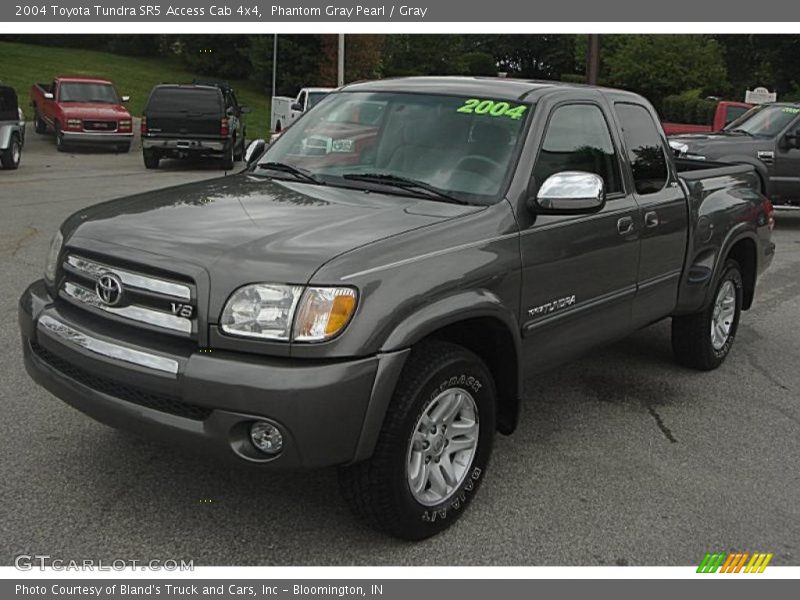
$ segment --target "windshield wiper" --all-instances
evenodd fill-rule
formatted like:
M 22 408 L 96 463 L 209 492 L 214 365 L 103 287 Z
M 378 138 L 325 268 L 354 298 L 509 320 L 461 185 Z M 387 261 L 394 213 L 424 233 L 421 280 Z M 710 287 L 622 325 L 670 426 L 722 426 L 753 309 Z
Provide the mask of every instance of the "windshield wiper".
M 413 179 L 386 173 L 366 173 L 362 174 L 354 173 L 342 175 L 344 179 L 376 183 L 408 190 L 421 190 L 430 197 L 438 199 L 447 202 L 465 205 L 469 203 L 458 198 L 452 196 L 425 182 Z
M 325 182 L 321 180 L 308 170 L 287 163 L 279 162 L 267 162 L 263 163 L 259 163 L 257 166 L 261 168 L 287 173 L 293 175 L 298 178 L 317 185 L 325 185 Z
M 750 132 L 740 128 L 735 128 L 737 129 L 725 130 L 731 133 L 740 133 L 745 134 L 752 137 L 754 135 Z

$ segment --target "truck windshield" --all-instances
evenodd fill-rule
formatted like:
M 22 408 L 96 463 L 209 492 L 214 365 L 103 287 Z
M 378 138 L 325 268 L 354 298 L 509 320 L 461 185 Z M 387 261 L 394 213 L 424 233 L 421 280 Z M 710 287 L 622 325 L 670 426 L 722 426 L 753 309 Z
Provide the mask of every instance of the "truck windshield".
M 498 199 L 520 146 L 525 125 L 533 109 L 532 105 L 511 100 L 424 94 L 394 93 L 343 92 L 330 95 L 329 99 L 302 117 L 269 148 L 258 165 L 259 170 L 267 170 L 281 164 L 285 176 L 287 164 L 323 183 L 348 187 L 377 188 L 387 193 L 408 194 L 426 187 L 427 197 L 438 190 L 442 199 L 450 198 L 463 202 L 486 204 Z M 424 184 L 416 188 L 408 182 Z
M 740 132 L 755 136 L 774 137 L 800 115 L 800 108 L 776 105 L 761 105 L 752 109 L 725 127 L 722 131 L 733 132 Z
M 67 82 L 61 84 L 59 94 L 59 100 L 62 102 L 85 102 L 119 104 L 119 100 L 118 96 L 113 86 L 109 84 L 82 82 Z

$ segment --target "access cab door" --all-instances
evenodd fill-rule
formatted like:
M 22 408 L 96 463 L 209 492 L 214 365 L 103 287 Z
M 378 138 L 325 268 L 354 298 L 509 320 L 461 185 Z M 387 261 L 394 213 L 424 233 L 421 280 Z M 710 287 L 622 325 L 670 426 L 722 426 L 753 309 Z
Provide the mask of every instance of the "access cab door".
M 635 226 L 641 230 L 640 256 L 637 277 L 637 291 L 633 308 L 633 327 L 638 328 L 671 314 L 676 306 L 680 278 L 685 260 L 688 231 L 688 204 L 683 190 L 672 167 L 672 161 L 667 158 L 667 145 L 652 109 L 628 99 L 613 103 L 613 111 L 622 134 L 625 164 L 623 169 L 641 212 L 641 220 Z
M 563 100 L 552 106 L 536 108 L 548 112 L 544 131 L 530 134 L 541 140 L 532 161 L 531 180 L 526 196 L 535 196 L 545 179 L 554 174 L 565 171 L 585 171 L 598 174 L 604 179 L 607 202 L 601 211 L 587 215 L 551 215 L 539 214 L 522 204 L 519 213 L 523 276 L 520 320 L 527 366 L 536 370 L 559 363 L 597 344 L 623 336 L 630 332 L 633 300 L 635 295 L 640 249 L 639 208 L 633 196 L 625 193 L 619 156 L 620 144 L 609 107 L 598 97 L 597 102 Z

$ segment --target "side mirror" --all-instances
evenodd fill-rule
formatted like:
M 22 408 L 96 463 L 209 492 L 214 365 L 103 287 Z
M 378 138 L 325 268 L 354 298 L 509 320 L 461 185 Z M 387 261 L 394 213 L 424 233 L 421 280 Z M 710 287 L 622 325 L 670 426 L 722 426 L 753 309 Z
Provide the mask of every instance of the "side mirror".
M 126 103 L 130 101 L 130 96 L 128 95 L 122 95 L 121 98 L 122 103 Z
M 800 131 L 796 131 L 794 132 L 785 134 L 781 140 L 781 146 L 785 149 L 796 149 L 800 148 Z
M 54 94 L 51 92 L 44 92 L 43 97 L 48 100 L 53 100 L 54 98 Z
M 235 116 L 236 112 L 234 108 L 232 107 L 228 107 L 226 110 L 226 115 L 229 116 Z
M 548 177 L 540 187 L 533 201 L 532 211 L 542 214 L 590 214 L 601 210 L 605 203 L 605 191 L 603 178 L 596 174 L 580 171 L 564 171 Z
M 245 105 L 241 105 L 239 108 L 241 114 L 246 114 L 251 113 L 251 110 L 249 106 Z
M 255 163 L 260 157 L 266 149 L 267 145 L 266 141 L 263 139 L 256 139 L 249 144 L 245 152 L 244 159 L 248 167 Z
M 298 102 L 294 102 L 291 106 L 291 110 L 298 112 L 303 112 L 304 110 L 302 105 Z

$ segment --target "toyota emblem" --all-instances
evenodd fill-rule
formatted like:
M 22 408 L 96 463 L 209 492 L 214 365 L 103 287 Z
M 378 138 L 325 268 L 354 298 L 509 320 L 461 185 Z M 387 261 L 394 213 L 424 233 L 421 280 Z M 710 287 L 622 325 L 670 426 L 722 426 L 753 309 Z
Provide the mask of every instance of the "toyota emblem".
M 95 286 L 95 291 L 99 299 L 105 304 L 109 306 L 117 305 L 120 302 L 122 294 L 122 283 L 118 276 L 112 273 L 104 273 L 98 279 Z

